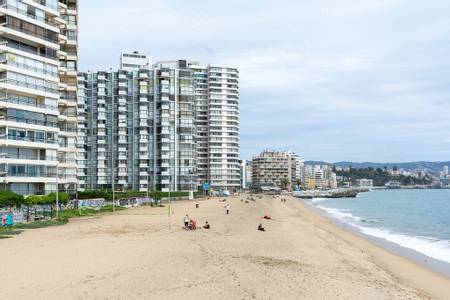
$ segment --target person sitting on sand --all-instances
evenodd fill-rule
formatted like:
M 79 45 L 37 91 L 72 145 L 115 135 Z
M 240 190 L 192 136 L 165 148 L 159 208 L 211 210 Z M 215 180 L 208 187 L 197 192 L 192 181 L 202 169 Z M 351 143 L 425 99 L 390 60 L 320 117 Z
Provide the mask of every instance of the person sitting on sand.
M 206 221 L 204 226 L 202 227 L 205 229 L 210 229 L 210 223 L 209 225 L 208 221 Z
M 258 227 L 258 230 L 261 231 L 265 231 L 265 229 L 262 225 L 261 222 Z
M 192 219 L 191 219 L 189 223 L 189 229 L 192 230 L 196 230 L 196 221 Z

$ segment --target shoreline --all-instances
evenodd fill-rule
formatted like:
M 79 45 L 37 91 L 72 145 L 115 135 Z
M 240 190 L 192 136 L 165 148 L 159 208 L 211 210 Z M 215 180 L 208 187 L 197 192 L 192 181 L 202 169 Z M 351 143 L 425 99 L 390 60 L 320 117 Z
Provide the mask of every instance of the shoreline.
M 436 272 L 450 279 L 450 262 L 449 262 L 432 257 L 413 248 L 410 248 L 385 238 L 373 235 L 363 232 L 361 228 L 353 224 L 341 220 L 318 206 L 313 200 L 322 198 L 306 199 L 300 199 L 296 199 L 301 202 L 305 207 L 309 208 L 314 212 L 330 220 L 338 227 L 354 234 L 357 236 L 375 244 L 396 255 L 404 257 L 434 272 Z M 393 232 L 393 234 L 403 235 L 403 234 Z M 412 238 L 416 236 L 405 235 Z M 370 194 L 375 191 L 369 191 Z
M 435 286 L 427 286 L 427 283 L 436 282 L 447 286 L 450 282 L 450 269 L 447 269 L 450 264 L 427 256 L 412 249 L 406 248 L 389 241 L 362 233 L 356 227 L 352 226 L 330 216 L 324 211 L 318 208 L 311 203 L 307 203 L 302 199 L 294 198 L 304 209 L 320 218 L 324 219 L 334 228 L 333 232 L 338 233 L 340 238 L 351 240 L 356 239 L 368 245 L 365 249 L 373 254 L 377 259 L 377 264 L 385 268 L 397 276 L 401 276 L 403 280 L 411 281 L 416 286 L 426 290 L 434 289 Z M 442 290 L 443 294 L 439 296 L 443 299 L 450 299 L 450 290 L 446 291 Z M 432 263 L 426 264 L 419 258 L 425 257 Z M 418 280 L 417 277 L 423 277 L 423 280 Z M 440 264 L 445 266 L 437 266 L 434 264 Z
M 287 203 L 280 202 L 280 197 L 252 195 L 255 201 L 246 201 L 250 194 L 243 194 L 238 197 L 226 198 L 231 207 L 230 215 L 226 214 L 220 198 L 172 203 L 172 227 L 168 226 L 167 208 L 135 207 L 109 215 L 70 220 L 66 225 L 26 231 L 19 236 L 0 241 L 0 255 L 5 272 L 0 272 L 3 297 L 15 299 L 28 299 L 32 294 L 34 299 L 100 299 L 110 298 L 132 299 L 342 299 L 450 299 L 450 280 L 386 250 L 337 226 L 328 218 L 313 211 L 303 203 L 292 197 L 286 197 Z M 186 212 L 202 226 L 206 219 L 211 225 L 211 230 L 184 231 L 182 221 Z M 260 222 L 267 229 L 264 233 L 256 229 Z M 271 220 L 264 219 L 263 215 L 271 215 Z
M 342 221 L 329 215 L 327 212 L 319 208 L 312 203 L 301 201 L 307 199 L 296 199 L 303 205 L 313 213 L 317 214 L 331 221 L 336 227 L 374 244 L 375 245 L 384 249 L 392 254 L 397 255 L 417 264 L 422 267 L 450 279 L 450 263 L 433 258 L 411 248 L 408 248 L 391 241 L 364 233 L 357 227 Z

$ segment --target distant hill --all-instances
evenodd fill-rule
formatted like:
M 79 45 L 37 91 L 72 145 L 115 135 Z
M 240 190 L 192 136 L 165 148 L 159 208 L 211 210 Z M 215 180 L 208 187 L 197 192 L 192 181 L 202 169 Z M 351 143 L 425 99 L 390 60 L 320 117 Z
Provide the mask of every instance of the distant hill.
M 376 168 L 382 168 L 386 167 L 388 168 L 392 168 L 396 165 L 399 169 L 403 169 L 409 171 L 415 171 L 424 170 L 433 173 L 437 173 L 441 171 L 445 165 L 450 166 L 450 161 L 440 162 L 431 162 L 423 161 L 415 162 L 393 163 L 385 163 L 363 162 L 353 162 L 345 161 L 333 163 L 330 163 L 322 161 L 305 161 L 305 164 L 312 165 L 333 165 L 344 168 L 348 167 L 359 168 L 365 168 L 369 167 Z

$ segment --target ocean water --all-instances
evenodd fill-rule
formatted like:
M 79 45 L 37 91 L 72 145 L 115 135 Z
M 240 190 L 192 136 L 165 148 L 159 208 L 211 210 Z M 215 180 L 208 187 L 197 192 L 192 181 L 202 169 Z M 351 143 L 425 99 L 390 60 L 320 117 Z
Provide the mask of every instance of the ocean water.
M 359 194 L 357 198 L 325 199 L 314 199 L 310 201 L 313 205 L 322 210 L 332 218 L 354 227 L 362 233 L 380 239 L 385 240 L 416 251 L 435 259 L 450 263 L 450 189 L 443 190 L 381 190 Z

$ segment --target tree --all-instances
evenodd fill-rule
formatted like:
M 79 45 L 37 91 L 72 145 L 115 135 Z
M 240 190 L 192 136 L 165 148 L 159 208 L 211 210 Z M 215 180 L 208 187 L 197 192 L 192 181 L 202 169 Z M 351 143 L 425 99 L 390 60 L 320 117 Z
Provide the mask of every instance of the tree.
M 59 192 L 58 196 L 58 200 L 59 204 L 67 204 L 70 199 L 69 195 L 67 193 L 63 192 Z M 47 204 L 52 204 L 52 205 L 56 204 L 56 193 L 54 192 L 52 193 L 51 193 L 46 196 L 47 200 Z
M 282 178 L 280 182 L 282 189 L 286 190 L 289 184 L 289 180 L 286 178 Z
M 23 204 L 25 203 L 23 195 L 19 194 L 9 191 L 0 191 L 0 206 L 4 206 L 2 207 L 9 206 L 14 206 L 19 207 Z
M 42 195 L 31 195 L 27 197 L 26 200 L 27 205 L 40 205 L 47 204 L 47 197 Z

